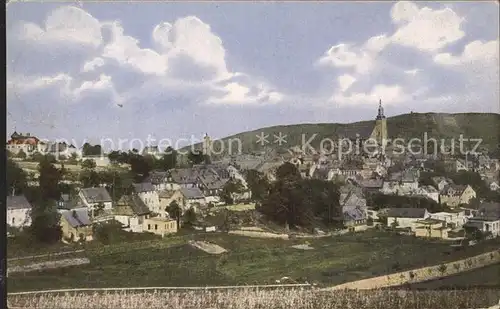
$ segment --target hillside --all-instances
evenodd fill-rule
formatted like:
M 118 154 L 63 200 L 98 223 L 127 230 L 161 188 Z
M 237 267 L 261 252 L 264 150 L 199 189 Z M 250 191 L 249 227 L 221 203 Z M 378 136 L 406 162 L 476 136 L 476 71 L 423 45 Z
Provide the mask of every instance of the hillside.
M 467 138 L 483 138 L 481 145 L 490 150 L 495 150 L 500 142 L 500 114 L 486 113 L 465 113 L 455 114 L 433 113 L 410 113 L 387 118 L 388 133 L 389 139 L 402 138 L 408 141 L 412 138 L 423 138 L 426 131 L 428 138 L 445 139 L 446 145 L 450 144 L 453 137 L 458 146 L 460 134 Z M 316 134 L 310 145 L 317 149 L 322 139 L 329 138 L 335 141 L 340 137 L 346 136 L 369 135 L 374 127 L 375 120 L 347 124 L 331 123 L 303 124 L 274 126 L 241 133 L 223 138 L 222 142 L 215 142 L 213 148 L 216 152 L 220 152 L 220 145 L 224 145 L 224 155 L 232 147 L 232 154 L 236 154 L 237 140 L 241 141 L 242 154 L 258 153 L 271 150 L 284 151 L 289 148 L 302 145 Z M 286 143 L 278 144 L 274 136 L 280 133 L 285 136 Z M 265 145 L 258 143 L 257 135 L 261 134 L 268 135 Z M 195 149 L 201 149 L 201 143 L 193 145 Z

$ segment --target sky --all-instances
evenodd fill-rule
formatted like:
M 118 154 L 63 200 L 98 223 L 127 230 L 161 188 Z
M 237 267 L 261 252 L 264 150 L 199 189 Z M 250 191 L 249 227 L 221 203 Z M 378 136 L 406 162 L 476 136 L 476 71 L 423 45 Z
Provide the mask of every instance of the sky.
M 499 112 L 499 2 L 401 2 L 162 2 L 139 3 L 127 2 L 9 3 L 7 11 L 7 132 L 28 132 L 41 138 L 97 142 L 104 139 L 145 139 L 149 136 L 155 139 L 200 139 L 206 133 L 215 138 L 274 125 L 305 123 L 342 123 L 375 119 L 380 98 L 387 116 L 413 112 Z

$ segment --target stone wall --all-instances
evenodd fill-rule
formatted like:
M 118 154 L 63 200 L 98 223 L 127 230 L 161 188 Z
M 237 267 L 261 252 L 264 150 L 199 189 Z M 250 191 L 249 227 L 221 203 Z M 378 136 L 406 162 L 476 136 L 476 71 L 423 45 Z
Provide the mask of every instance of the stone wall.
M 324 290 L 351 289 L 371 289 L 388 287 L 414 283 L 437 279 L 453 275 L 494 264 L 500 263 L 500 249 L 472 257 L 452 262 L 401 272 L 391 274 L 372 278 L 355 281 L 327 288 Z
M 289 238 L 288 234 L 278 234 L 267 232 L 255 231 L 251 231 L 233 230 L 235 231 L 230 231 L 227 233 L 232 234 L 239 235 L 248 237 L 263 238 L 272 238 L 285 239 L 289 239 Z

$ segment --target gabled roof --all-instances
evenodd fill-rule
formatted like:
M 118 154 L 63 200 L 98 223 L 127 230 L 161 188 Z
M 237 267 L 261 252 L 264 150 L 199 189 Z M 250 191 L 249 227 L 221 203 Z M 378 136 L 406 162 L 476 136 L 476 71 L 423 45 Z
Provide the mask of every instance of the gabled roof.
M 382 188 L 383 184 L 383 180 L 381 179 L 365 179 L 367 180 L 362 180 L 359 182 L 361 187 L 365 188 L 366 189 L 371 189 Z
M 191 188 L 181 188 L 180 190 L 184 197 L 188 199 L 203 199 L 204 197 L 203 193 L 202 192 L 199 188 L 195 187 Z
M 124 209 L 124 208 L 129 207 L 131 211 L 131 214 L 139 215 L 143 215 L 148 214 L 151 212 L 147 206 L 139 197 L 138 195 L 133 194 L 131 195 L 125 195 L 121 197 L 117 204 L 116 211 L 116 212 L 121 213 L 127 214 L 127 213 Z
M 224 186 L 229 180 L 230 179 L 222 179 L 216 175 L 213 174 L 209 175 L 211 174 L 203 176 L 199 176 L 199 180 L 205 189 L 212 190 L 222 189 Z
M 159 197 L 159 198 L 166 199 L 170 198 L 171 197 L 177 192 L 179 191 L 175 190 L 163 190 L 158 193 Z
M 145 192 L 149 192 L 154 191 L 154 188 L 152 183 L 150 182 L 143 182 L 141 183 L 134 183 L 133 186 L 134 192 L 139 193 Z
M 74 210 L 66 211 L 62 213 L 62 217 L 69 223 L 69 225 L 75 228 L 78 227 L 86 226 L 90 226 L 92 224 L 89 218 L 87 210 L 79 209 L 78 210 Z
M 111 196 L 110 196 L 108 192 L 105 188 L 100 187 L 98 188 L 84 188 L 80 190 L 87 201 L 87 202 L 92 203 L 97 203 L 112 202 Z
M 33 207 L 32 206 L 29 202 L 24 195 L 20 195 L 16 196 L 7 196 L 7 209 L 30 209 Z
M 151 171 L 145 181 L 145 182 L 149 182 L 155 185 L 161 184 L 166 182 L 168 177 L 168 172 L 162 171 Z
M 427 209 L 419 208 L 390 208 L 387 213 L 388 218 L 389 217 L 406 218 L 424 218 L 426 213 L 427 213 Z
M 344 220 L 362 220 L 366 219 L 366 208 L 354 206 L 343 206 L 342 209 Z
M 500 219 L 500 203 L 494 202 L 485 202 L 487 203 L 482 203 L 479 208 L 479 214 L 486 217 L 491 217 L 495 218 Z
M 449 184 L 451 185 L 447 185 L 443 190 L 442 194 L 445 195 L 457 196 L 461 196 L 468 186 L 469 185 L 461 185 Z

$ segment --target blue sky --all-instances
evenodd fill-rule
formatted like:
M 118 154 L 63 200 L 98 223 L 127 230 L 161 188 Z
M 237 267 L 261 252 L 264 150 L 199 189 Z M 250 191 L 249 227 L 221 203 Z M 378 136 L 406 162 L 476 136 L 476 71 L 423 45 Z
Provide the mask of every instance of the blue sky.
M 246 2 L 178 3 L 10 3 L 7 9 L 7 25 L 8 131 L 31 132 L 41 137 L 97 141 L 104 138 L 118 139 L 145 138 L 149 135 L 159 138 L 200 138 L 206 132 L 216 138 L 260 127 L 291 123 L 347 122 L 371 119 L 375 116 L 379 97 L 383 102 L 388 116 L 411 112 L 499 112 L 498 4 L 494 2 L 402 2 L 366 2 L 320 2 L 304 3 L 294 2 L 256 3 Z

